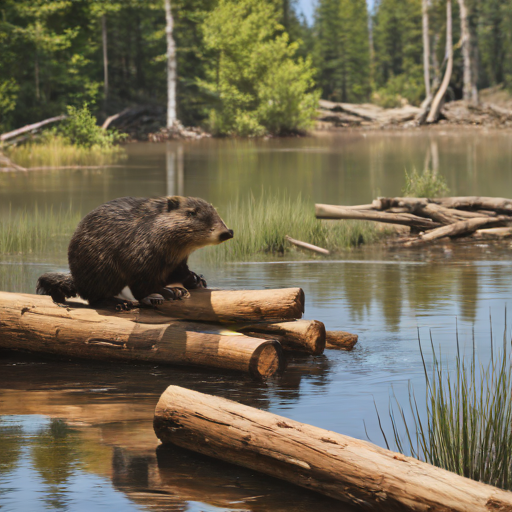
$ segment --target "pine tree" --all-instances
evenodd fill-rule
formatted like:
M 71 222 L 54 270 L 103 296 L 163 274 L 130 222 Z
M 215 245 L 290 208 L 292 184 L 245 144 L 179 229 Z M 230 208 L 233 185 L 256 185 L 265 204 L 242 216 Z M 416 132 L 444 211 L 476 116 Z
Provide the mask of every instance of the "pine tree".
M 314 51 L 315 63 L 319 71 L 318 81 L 323 93 L 323 97 L 335 101 L 354 102 L 367 100 L 370 92 L 370 54 L 368 24 L 368 14 L 365 0 L 320 0 L 316 11 L 315 28 L 315 47 Z

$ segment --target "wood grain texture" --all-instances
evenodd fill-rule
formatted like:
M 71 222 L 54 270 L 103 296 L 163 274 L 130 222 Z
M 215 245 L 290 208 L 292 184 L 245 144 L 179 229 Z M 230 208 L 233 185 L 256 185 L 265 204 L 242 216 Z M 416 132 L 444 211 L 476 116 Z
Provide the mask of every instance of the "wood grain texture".
M 169 443 L 283 479 L 343 501 L 360 505 L 369 510 L 388 511 L 455 512 L 512 511 L 512 494 L 488 485 L 473 481 L 414 459 L 376 446 L 372 444 L 220 398 L 170 385 L 161 397 L 155 410 L 154 425 L 155 433 L 163 443 Z
M 61 307 L 53 303 L 49 296 L 0 292 L 0 347 L 26 350 L 34 352 L 107 361 L 125 360 L 209 367 L 246 372 L 257 378 L 266 378 L 277 372 L 283 363 L 281 346 L 276 341 L 245 336 L 217 325 L 181 320 L 166 319 L 165 323 L 135 323 L 138 313 L 134 312 L 119 315 L 111 309 L 92 309 L 81 301 L 70 301 L 66 307 Z

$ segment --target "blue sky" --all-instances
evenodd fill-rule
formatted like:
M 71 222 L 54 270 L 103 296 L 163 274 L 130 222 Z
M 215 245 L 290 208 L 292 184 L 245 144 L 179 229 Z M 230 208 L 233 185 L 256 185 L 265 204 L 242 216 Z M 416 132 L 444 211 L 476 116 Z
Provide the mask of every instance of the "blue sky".
M 302 11 L 306 17 L 310 25 L 313 20 L 313 15 L 315 6 L 318 0 L 298 0 L 298 12 Z M 367 0 L 367 2 L 369 9 L 373 9 L 374 0 Z

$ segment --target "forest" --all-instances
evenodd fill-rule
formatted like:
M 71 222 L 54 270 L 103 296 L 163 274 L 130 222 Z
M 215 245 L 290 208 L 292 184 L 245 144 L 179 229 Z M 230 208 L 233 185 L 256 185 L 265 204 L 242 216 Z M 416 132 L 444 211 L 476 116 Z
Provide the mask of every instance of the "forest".
M 282 133 L 309 128 L 319 99 L 347 102 L 372 102 L 386 108 L 408 104 L 419 106 L 429 91 L 441 83 L 447 63 L 447 0 L 377 0 L 370 13 L 366 0 L 317 0 L 313 23 L 307 23 L 295 0 L 172 0 L 173 34 L 176 50 L 176 102 L 178 119 L 186 126 L 204 126 L 214 133 L 248 135 Z M 0 132 L 65 113 L 67 108 L 88 105 L 99 121 L 126 108 L 143 104 L 165 120 L 167 97 L 166 52 L 166 18 L 163 0 L 0 0 Z M 512 0 L 450 0 L 453 24 L 453 70 L 446 94 L 447 100 L 464 98 L 464 74 L 469 65 L 473 91 L 494 86 L 512 88 Z M 425 65 L 425 44 L 429 50 Z M 425 18 L 428 24 L 425 37 Z

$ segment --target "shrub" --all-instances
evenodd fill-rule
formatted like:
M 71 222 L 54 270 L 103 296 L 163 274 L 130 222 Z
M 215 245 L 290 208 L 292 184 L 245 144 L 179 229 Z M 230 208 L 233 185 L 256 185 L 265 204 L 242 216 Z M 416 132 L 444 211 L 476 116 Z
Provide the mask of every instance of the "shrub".
M 424 82 L 421 67 L 415 66 L 408 72 L 390 77 L 384 86 L 376 90 L 372 96 L 372 101 L 377 104 L 385 108 L 394 108 L 402 106 L 405 99 L 407 103 L 414 105 L 419 106 L 424 98 L 425 92 Z
M 303 131 L 312 126 L 320 93 L 314 90 L 313 71 L 310 59 L 296 58 L 298 43 L 289 43 L 289 37 L 278 23 L 279 14 L 272 3 L 255 0 L 221 0 L 217 6 L 204 21 L 203 28 L 205 45 L 214 57 L 210 61 L 206 79 L 198 84 L 217 100 L 209 114 L 210 129 L 218 135 L 233 134 L 244 136 L 270 134 L 283 134 Z
M 435 171 L 426 169 L 420 174 L 415 168 L 410 175 L 406 170 L 405 173 L 405 179 L 406 183 L 404 188 L 402 191 L 404 197 L 417 197 L 428 198 L 439 197 L 445 195 L 449 192 L 449 188 L 444 177 Z

